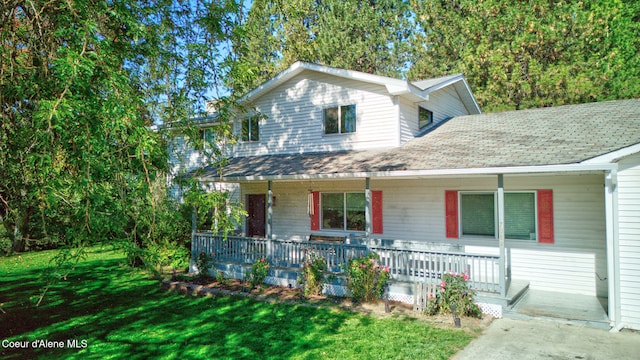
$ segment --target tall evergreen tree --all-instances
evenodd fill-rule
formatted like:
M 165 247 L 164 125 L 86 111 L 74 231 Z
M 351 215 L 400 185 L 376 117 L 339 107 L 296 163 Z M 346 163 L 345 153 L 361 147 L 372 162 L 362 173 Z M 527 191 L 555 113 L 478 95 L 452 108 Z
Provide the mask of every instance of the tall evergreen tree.
M 413 0 L 420 35 L 414 38 L 413 47 L 414 51 L 412 68 L 407 75 L 412 78 L 423 78 L 456 72 L 465 74 L 478 100 L 485 111 L 539 107 L 620 98 L 636 97 L 640 95 L 639 30 L 640 13 L 638 2 L 618 0 L 570 2 L 552 2 L 541 0 L 518 2 L 499 0 L 483 1 Z
M 333 0 L 295 0 L 291 1 L 273 0 L 256 0 L 253 5 L 244 23 L 241 35 L 235 42 L 238 61 L 236 66 L 250 69 L 253 76 L 248 79 L 235 79 L 229 84 L 237 91 L 247 91 L 299 60 L 382 75 L 401 76 L 404 68 L 409 63 L 408 38 L 412 34 L 411 12 L 407 1 L 382 0 L 372 1 L 350 0 L 345 1 Z

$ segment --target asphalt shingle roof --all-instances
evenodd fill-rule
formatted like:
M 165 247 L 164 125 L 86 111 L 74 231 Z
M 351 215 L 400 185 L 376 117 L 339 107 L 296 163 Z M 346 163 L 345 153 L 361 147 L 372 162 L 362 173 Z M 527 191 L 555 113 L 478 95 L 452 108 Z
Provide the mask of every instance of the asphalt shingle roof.
M 254 176 L 303 175 L 389 171 L 398 170 L 426 170 L 551 165 L 578 163 L 617 150 L 640 143 L 640 99 L 634 99 L 495 113 L 455 117 L 420 137 L 412 140 L 400 147 L 386 150 L 351 151 L 327 153 L 289 154 L 238 158 L 233 158 L 224 170 L 225 177 L 232 178 Z

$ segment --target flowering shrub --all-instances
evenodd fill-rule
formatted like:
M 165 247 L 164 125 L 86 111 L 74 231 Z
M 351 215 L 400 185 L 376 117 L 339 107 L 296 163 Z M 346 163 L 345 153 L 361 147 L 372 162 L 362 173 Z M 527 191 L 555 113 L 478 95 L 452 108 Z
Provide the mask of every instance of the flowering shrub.
M 319 295 L 322 291 L 323 285 L 325 281 L 325 275 L 326 263 L 325 259 L 313 251 L 309 251 L 305 256 L 305 260 L 303 264 L 302 273 L 300 281 L 303 287 L 305 296 L 314 295 Z
M 208 271 L 211 266 L 213 266 L 213 262 L 212 260 L 213 254 L 212 252 L 212 257 L 208 256 L 205 252 L 201 252 L 195 260 L 195 267 L 197 268 L 198 276 L 198 277 L 202 278 L 206 278 L 210 276 Z
M 250 272 L 247 278 L 251 288 L 255 288 L 260 285 L 263 284 L 269 272 L 270 266 L 269 262 L 266 258 L 262 258 L 253 264 Z
M 460 274 L 456 273 L 447 273 L 443 275 L 440 285 L 440 291 L 434 296 L 430 294 L 428 306 L 425 311 L 430 315 L 451 313 L 453 305 L 456 311 L 459 316 L 481 317 L 482 312 L 478 305 L 473 302 L 473 298 L 476 292 L 469 288 L 467 282 L 469 278 L 468 274 L 464 273 Z
M 377 261 L 379 256 L 374 253 L 370 253 L 364 257 L 349 260 L 347 268 L 347 273 L 348 279 L 347 286 L 354 300 L 358 302 L 374 302 L 382 295 L 390 277 L 389 268 L 385 266 L 380 266 Z

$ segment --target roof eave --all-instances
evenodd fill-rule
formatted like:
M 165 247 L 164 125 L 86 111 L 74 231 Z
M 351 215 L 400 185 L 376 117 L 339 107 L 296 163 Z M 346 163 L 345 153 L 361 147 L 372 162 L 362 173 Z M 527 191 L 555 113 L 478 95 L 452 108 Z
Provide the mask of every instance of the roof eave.
M 373 172 L 340 173 L 320 174 L 276 175 L 259 175 L 251 176 L 223 177 L 221 181 L 228 182 L 280 181 L 313 180 L 330 180 L 370 178 L 438 178 L 468 176 L 480 176 L 504 174 L 531 174 L 554 173 L 589 172 L 604 172 L 617 170 L 617 164 L 611 163 L 575 163 L 569 164 L 526 166 L 500 167 L 447 169 L 413 170 L 383 171 Z M 212 181 L 220 181 L 220 178 L 210 178 L 205 176 L 198 179 L 205 182 Z

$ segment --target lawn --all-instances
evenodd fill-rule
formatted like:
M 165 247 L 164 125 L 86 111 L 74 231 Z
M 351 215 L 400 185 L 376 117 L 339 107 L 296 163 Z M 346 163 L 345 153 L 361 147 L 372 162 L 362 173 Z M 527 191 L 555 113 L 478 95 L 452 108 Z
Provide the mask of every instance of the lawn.
M 38 308 L 34 305 L 42 285 L 41 274 L 48 266 L 52 252 L 27 253 L 20 256 L 0 257 L 0 342 L 0 358 L 54 358 L 147 359 L 151 358 L 182 359 L 199 358 L 242 359 L 446 359 L 465 346 L 474 337 L 468 332 L 435 328 L 422 321 L 413 319 L 382 318 L 332 309 L 261 302 L 246 298 L 220 297 L 195 297 L 162 290 L 158 281 L 150 278 L 148 274 L 122 265 L 123 256 L 117 252 L 95 248 L 65 281 L 52 288 Z M 19 344 L 28 348 L 14 348 Z

